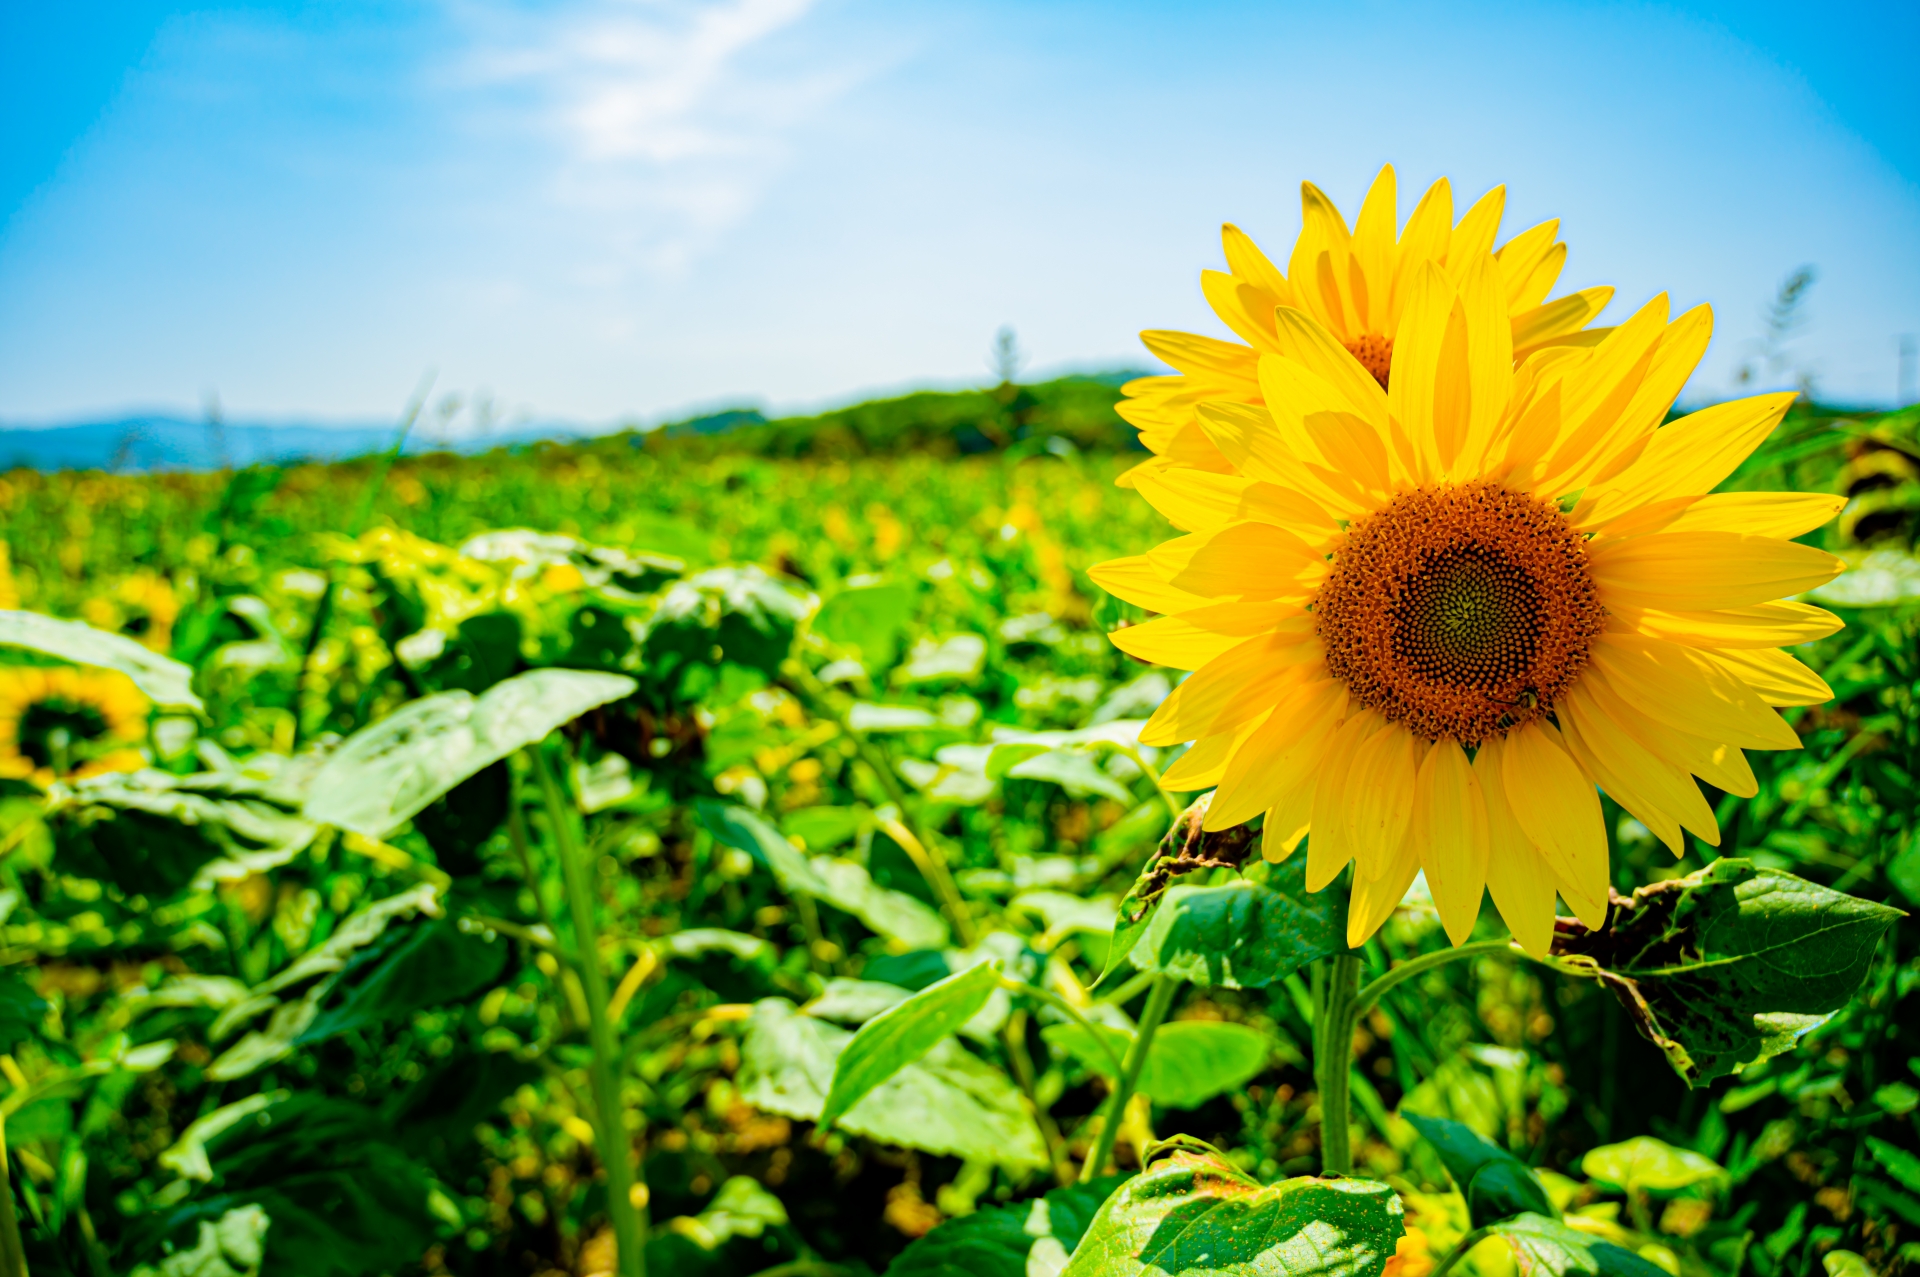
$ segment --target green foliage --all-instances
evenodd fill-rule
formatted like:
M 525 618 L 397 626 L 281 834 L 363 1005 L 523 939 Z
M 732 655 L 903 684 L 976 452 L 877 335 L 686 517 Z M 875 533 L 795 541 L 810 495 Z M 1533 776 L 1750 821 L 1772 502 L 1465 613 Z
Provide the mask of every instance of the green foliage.
M 1029 1203 L 984 1209 L 943 1223 L 902 1252 L 886 1271 L 886 1277 L 1028 1277 L 1037 1272 L 1057 1272 L 1076 1248 L 1098 1210 L 1127 1177 L 1107 1175 L 1089 1183 L 1054 1189 Z
M 1282 1277 L 1380 1277 L 1403 1231 L 1401 1200 L 1384 1183 L 1353 1179 L 1298 1178 L 1264 1186 L 1239 1171 L 1216 1152 L 1178 1149 L 1122 1186 L 1102 1205 L 1064 1270 L 1063 1277 L 1125 1277 L 1158 1271 L 1202 1275 L 1257 1271 Z
M 1898 589 L 1913 520 L 1877 476 L 1912 442 L 1896 429 L 1795 416 L 1729 485 L 1849 492 L 1844 528 L 1811 537 L 1859 565 L 1824 591 L 1850 628 L 1795 652 L 1833 685 L 1832 705 L 1784 709 L 1805 749 L 1753 756 L 1757 796 L 1708 795 L 1725 836 L 1675 860 L 1617 807 L 1605 807 L 1617 888 L 1639 893 L 1598 936 L 1567 926 L 1550 965 L 1520 960 L 1489 908 L 1475 959 L 1418 969 L 1360 1017 L 1352 1080 L 1356 1178 L 1321 1182 L 1313 1018 L 1328 956 L 1344 952 L 1344 887 L 1303 891 L 1304 852 L 1263 865 L 1256 831 L 1203 835 L 1152 783 L 1174 759 L 1137 737 L 1176 679 L 1114 652 L 1103 632 L 1145 614 L 1097 591 L 1085 568 L 1152 543 L 1167 525 L 1112 479 L 1134 461 L 1063 428 L 1051 390 L 952 402 L 806 426 L 399 461 L 376 493 L 366 464 L 225 476 L 6 476 L 8 590 L 36 614 L 76 617 L 180 682 L 151 719 L 142 772 L 0 786 L 0 1107 L 31 1272 L 578 1272 L 611 1260 L 605 1149 L 623 1133 L 649 1190 L 651 1270 L 714 1277 L 790 1272 L 1318 1271 L 1379 1273 L 1400 1202 L 1408 1273 L 1490 1223 L 1522 1271 L 1788 1277 L 1845 1254 L 1885 1274 L 1920 1221 L 1920 1016 L 1910 908 L 1920 903 L 1920 614 Z M 1179 981 L 1113 1145 L 1121 1176 L 1059 1189 L 1089 1157 L 1157 974 Z M 1355 959 L 1370 980 L 1446 947 L 1418 891 Z M 596 968 L 609 993 L 616 1047 L 596 1052 L 582 977 Z M 838 459 L 893 447 L 919 430 L 951 454 Z M 566 791 L 549 807 L 528 763 L 539 747 Z M 610 1141 L 593 1081 L 606 1064 L 619 1123 Z M 351 542 L 338 526 L 366 498 L 377 517 Z M 598 944 L 582 943 L 568 885 L 580 887 Z M 580 882 L 563 883 L 557 851 L 571 830 Z M 1490 1246 L 1453 1271 L 1502 1277 Z M 6 659 L 70 659 L 64 639 Z M 1682 1060 L 1635 1034 L 1639 1010 Z M 972 428 L 1000 454 L 965 458 Z
M 1434 1148 L 1467 1203 L 1471 1222 L 1476 1228 L 1529 1212 L 1552 1217 L 1555 1212 L 1547 1192 L 1525 1164 L 1509 1152 L 1481 1138 L 1465 1125 L 1454 1121 L 1408 1114 L 1408 1120 Z
M 851 1107 L 905 1067 L 921 1059 L 941 1041 L 957 1032 L 980 1012 L 1002 979 L 998 965 L 988 962 L 956 974 L 919 991 L 868 1020 L 836 1058 L 832 1082 L 818 1120 L 822 1127 L 829 1127 Z
M 1568 945 L 1570 951 L 1594 959 L 1644 1035 L 1658 1045 L 1690 1084 L 1720 1076 L 1781 1053 L 1851 998 L 1866 976 L 1879 940 L 1901 915 L 1898 910 L 1837 892 L 1793 875 L 1727 857 L 1691 875 L 1637 890 L 1604 932 Z
M 127 675 L 143 694 L 162 707 L 202 710 L 202 700 L 191 691 L 192 668 L 158 654 L 125 636 L 104 632 L 86 624 L 23 611 L 0 611 L 0 647 L 18 647 L 58 661 L 108 668 Z

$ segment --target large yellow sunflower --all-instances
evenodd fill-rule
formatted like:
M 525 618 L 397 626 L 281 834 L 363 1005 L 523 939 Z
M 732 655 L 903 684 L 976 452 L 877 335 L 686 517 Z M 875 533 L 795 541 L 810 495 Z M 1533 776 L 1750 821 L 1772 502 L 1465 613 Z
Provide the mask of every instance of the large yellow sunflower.
M 1797 748 L 1799 738 L 1772 707 L 1818 703 L 1831 695 L 1823 680 L 1778 648 L 1831 634 L 1841 622 L 1816 607 L 1780 600 L 1833 578 L 1842 561 L 1791 539 L 1832 518 L 1842 498 L 1795 493 L 1710 493 L 1777 424 L 1793 395 L 1758 395 L 1660 424 L 1705 348 L 1712 319 L 1704 306 L 1668 322 L 1668 299 L 1659 296 L 1593 346 L 1549 345 L 1516 364 L 1506 267 L 1484 250 L 1470 261 L 1421 262 L 1406 281 L 1386 388 L 1333 328 L 1301 307 L 1279 307 L 1274 347 L 1257 358 L 1262 405 L 1201 401 L 1195 417 L 1227 471 L 1176 465 L 1139 472 L 1138 490 L 1187 535 L 1091 572 L 1113 594 L 1164 616 L 1111 636 L 1133 656 L 1194 672 L 1155 713 L 1141 739 L 1155 745 L 1195 742 L 1166 778 L 1175 789 L 1216 787 L 1206 827 L 1226 828 L 1265 812 L 1265 854 L 1283 860 L 1309 831 L 1307 884 L 1317 891 L 1355 861 L 1349 941 L 1372 934 L 1423 868 L 1448 934 L 1460 944 L 1473 927 L 1485 887 L 1527 951 L 1546 952 L 1558 893 L 1588 926 L 1603 926 L 1609 894 L 1608 847 L 1597 786 L 1680 853 L 1685 829 L 1717 845 L 1718 825 L 1693 776 L 1741 796 L 1757 790 L 1741 750 Z
M 1179 373 L 1138 379 L 1125 385 L 1119 413 L 1141 432 L 1142 443 L 1164 461 L 1229 473 L 1232 466 L 1194 416 L 1197 403 L 1219 399 L 1259 405 L 1263 398 L 1257 363 L 1263 354 L 1287 352 L 1296 315 L 1314 320 L 1384 387 L 1388 384 L 1395 337 L 1416 281 L 1429 263 L 1457 282 L 1471 264 L 1492 250 L 1504 208 L 1505 187 L 1490 190 L 1455 224 L 1450 184 L 1443 178 L 1428 189 L 1403 229 L 1399 229 L 1395 173 L 1389 164 L 1377 176 L 1351 232 L 1335 205 L 1312 183 L 1303 183 L 1303 227 L 1284 275 L 1237 226 L 1222 228 L 1228 272 L 1203 271 L 1203 292 L 1216 314 L 1246 345 L 1169 330 L 1142 333 L 1147 348 Z M 1552 344 L 1593 344 L 1605 331 L 1584 329 L 1611 300 L 1612 288 L 1590 288 L 1547 302 L 1567 256 L 1554 219 L 1509 239 L 1495 254 L 1501 267 L 1501 293 L 1490 301 L 1507 315 L 1516 359 Z
M 0 667 L 0 777 L 31 780 L 44 787 L 56 780 L 143 767 L 146 759 L 137 746 L 145 737 L 149 702 L 125 675 L 111 670 L 87 670 L 64 667 Z

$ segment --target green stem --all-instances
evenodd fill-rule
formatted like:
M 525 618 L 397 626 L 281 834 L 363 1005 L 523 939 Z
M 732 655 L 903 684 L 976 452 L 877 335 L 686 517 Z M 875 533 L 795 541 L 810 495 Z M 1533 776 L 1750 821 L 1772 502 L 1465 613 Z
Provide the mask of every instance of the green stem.
M 1478 942 L 1425 954 L 1403 963 L 1356 989 L 1362 965 L 1358 952 L 1338 953 L 1323 971 L 1315 971 L 1315 1067 L 1321 1107 L 1323 1174 L 1350 1174 L 1352 1169 L 1349 1120 L 1353 1034 L 1361 1018 L 1389 989 L 1446 963 L 1492 953 L 1523 954 L 1507 940 Z
M 28 1277 L 24 1249 L 15 1208 L 10 1173 L 10 1158 L 6 1149 L 4 1133 L 4 1118 L 0 1118 L 0 1277 Z
M 575 822 L 576 812 L 537 743 L 526 751 L 542 790 L 559 857 L 579 956 L 578 971 L 585 992 L 592 1057 L 589 1074 L 597 1116 L 595 1131 L 607 1177 L 607 1204 L 617 1243 L 619 1277 L 645 1277 L 646 1216 L 633 1200 L 635 1181 L 631 1144 L 626 1134 L 615 1064 L 621 1057 L 615 1031 L 608 1012 L 609 992 L 600 961 L 591 872 Z
M 1320 1005 L 1316 1008 L 1315 1039 L 1315 1061 L 1322 1119 L 1322 1173 L 1344 1175 L 1352 1172 L 1349 1111 L 1350 1079 L 1354 1019 L 1351 1013 L 1360 969 L 1359 954 L 1348 951 L 1336 954 L 1329 964 Z
M 1068 1017 L 1089 1033 L 1095 1046 L 1116 1079 L 1124 1072 L 1121 1059 L 1114 1054 L 1106 1039 L 1105 1033 L 1067 1000 L 1048 990 L 1003 976 L 1001 987 L 1045 1002 Z
M 1174 977 L 1157 975 L 1153 984 L 1134 1039 L 1125 1057 L 1094 1146 L 1082 1168 L 1081 1182 L 1088 1182 L 1102 1173 L 1111 1156 L 1129 1102 L 1135 1089 L 1156 1032 L 1168 1012 L 1180 982 Z
M 1351 1004 L 1351 1015 L 1355 1023 L 1389 990 L 1401 982 L 1453 961 L 1493 953 L 1506 953 L 1516 956 L 1526 956 L 1508 940 L 1493 940 L 1473 943 L 1429 953 L 1402 963 L 1364 985 L 1354 994 Z
M 1474 1230 L 1465 1235 L 1447 1254 L 1427 1277 L 1445 1277 L 1469 1251 L 1493 1234 L 1493 1226 L 1489 1225 Z

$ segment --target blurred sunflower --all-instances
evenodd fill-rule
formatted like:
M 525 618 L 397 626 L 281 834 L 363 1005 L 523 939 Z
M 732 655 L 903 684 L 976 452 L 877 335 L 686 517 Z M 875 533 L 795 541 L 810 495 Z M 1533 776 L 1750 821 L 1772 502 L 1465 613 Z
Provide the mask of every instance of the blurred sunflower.
M 1153 745 L 1195 742 L 1166 777 L 1179 790 L 1217 786 L 1205 825 L 1225 829 L 1264 811 L 1266 856 L 1283 860 L 1310 830 L 1306 883 L 1315 891 L 1356 862 L 1348 938 L 1357 945 L 1380 926 L 1423 868 L 1448 934 L 1457 945 L 1472 931 L 1485 888 L 1526 950 L 1547 951 L 1558 893 L 1588 927 L 1604 925 L 1609 891 L 1608 846 L 1596 785 L 1681 854 L 1684 828 L 1717 845 L 1718 823 L 1692 777 L 1749 797 L 1757 787 L 1740 749 L 1794 749 L 1800 741 L 1773 707 L 1828 700 L 1823 680 L 1778 648 L 1831 634 L 1841 622 L 1819 608 L 1779 600 L 1831 580 L 1843 562 L 1791 539 L 1831 519 L 1844 499 L 1815 493 L 1710 493 L 1771 431 L 1795 396 L 1776 393 L 1727 403 L 1660 425 L 1705 348 L 1712 320 L 1704 306 L 1671 321 L 1662 295 L 1591 347 L 1549 345 L 1516 364 L 1506 267 L 1484 250 L 1470 262 L 1422 262 L 1406 282 L 1386 386 L 1312 313 L 1282 306 L 1276 346 L 1256 363 L 1263 405 L 1203 401 L 1195 417 L 1228 470 L 1175 467 L 1140 472 L 1139 492 L 1188 535 L 1091 571 L 1116 596 L 1165 616 L 1111 635 L 1117 646 L 1141 659 L 1195 671 L 1156 712 L 1140 739 Z
M 1396 334 L 1416 281 L 1429 263 L 1455 281 L 1493 248 L 1504 209 L 1504 186 L 1487 193 L 1455 224 L 1450 184 L 1443 178 L 1428 189 L 1405 226 L 1399 230 L 1395 173 L 1389 164 L 1377 176 L 1352 231 L 1334 204 L 1312 183 L 1302 183 L 1303 226 L 1284 275 L 1241 230 L 1229 223 L 1222 229 L 1228 272 L 1202 271 L 1203 292 L 1215 313 L 1246 345 L 1174 331 L 1148 331 L 1141 338 L 1152 353 L 1178 370 L 1178 375 L 1140 378 L 1125 385 L 1118 413 L 1140 431 L 1142 444 L 1168 462 L 1230 473 L 1232 466 L 1194 416 L 1197 403 L 1218 399 L 1257 405 L 1263 401 L 1257 363 L 1263 354 L 1286 353 L 1303 318 L 1319 324 L 1383 388 L 1388 385 Z M 1553 344 L 1592 345 L 1605 330 L 1583 330 L 1611 300 L 1612 288 L 1596 286 L 1547 302 L 1566 259 L 1566 245 L 1556 240 L 1558 221 L 1552 219 L 1511 238 L 1494 254 L 1502 267 L 1500 296 L 1487 299 L 1509 319 L 1511 348 L 1516 359 Z
M 15 667 L 0 669 L 0 777 L 30 780 L 43 787 L 58 779 L 137 769 L 146 762 L 137 745 L 145 737 L 148 702 L 125 675 L 114 671 L 67 668 Z
M 142 571 L 125 577 L 110 591 L 87 600 L 80 609 L 82 617 L 92 626 L 132 637 L 150 649 L 164 654 L 170 650 L 172 627 L 178 617 L 179 603 L 168 581 L 158 574 Z

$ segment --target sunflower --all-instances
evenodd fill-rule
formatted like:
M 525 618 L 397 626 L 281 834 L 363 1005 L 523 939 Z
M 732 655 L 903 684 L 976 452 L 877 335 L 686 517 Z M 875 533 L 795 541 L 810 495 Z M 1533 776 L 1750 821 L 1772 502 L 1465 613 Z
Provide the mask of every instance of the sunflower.
M 1396 335 L 1416 282 L 1430 263 L 1455 280 L 1492 249 L 1504 209 L 1504 186 L 1488 192 L 1455 224 L 1450 184 L 1444 177 L 1430 187 L 1399 234 L 1395 173 L 1389 164 L 1376 177 L 1351 232 L 1335 205 L 1312 183 L 1302 183 L 1303 226 L 1284 275 L 1237 226 L 1222 227 L 1227 272 L 1202 271 L 1203 292 L 1215 313 L 1245 344 L 1172 331 L 1146 331 L 1141 338 L 1152 353 L 1179 371 L 1177 375 L 1140 378 L 1126 384 L 1119 414 L 1139 430 L 1142 444 L 1161 458 L 1146 465 L 1184 464 L 1230 474 L 1234 467 L 1195 418 L 1195 405 L 1214 399 L 1259 405 L 1263 395 L 1258 370 L 1261 355 L 1288 351 L 1299 316 L 1314 320 L 1384 388 L 1388 384 Z M 1614 290 L 1598 286 L 1546 301 L 1566 260 L 1566 244 L 1557 241 L 1558 221 L 1551 219 L 1513 237 L 1494 254 L 1501 266 L 1502 291 L 1491 300 L 1510 320 L 1512 350 L 1517 359 L 1550 345 L 1594 343 L 1605 330 L 1582 330 L 1608 304 Z
M 1604 925 L 1609 891 L 1608 846 L 1597 786 L 1680 854 L 1686 830 L 1717 846 L 1718 824 L 1693 777 L 1745 797 L 1758 789 L 1741 750 L 1797 748 L 1799 739 L 1774 708 L 1828 700 L 1823 680 L 1779 648 L 1832 634 L 1841 622 L 1815 606 L 1780 600 L 1832 579 L 1843 562 L 1793 539 L 1832 518 L 1843 498 L 1793 493 L 1711 493 L 1781 420 L 1793 394 L 1757 395 L 1660 424 L 1706 347 L 1712 318 L 1704 306 L 1670 321 L 1663 295 L 1591 346 L 1548 345 L 1516 363 L 1507 266 L 1483 250 L 1469 262 L 1420 262 L 1407 281 L 1385 385 L 1329 324 L 1299 306 L 1280 306 L 1273 349 L 1257 358 L 1262 404 L 1201 401 L 1195 419 L 1227 469 L 1175 466 L 1140 472 L 1138 491 L 1187 536 L 1091 570 L 1109 592 L 1163 616 L 1111 636 L 1130 655 L 1193 672 L 1155 712 L 1140 739 L 1154 745 L 1194 742 L 1165 778 L 1170 788 L 1215 789 L 1205 827 L 1225 829 L 1263 813 L 1266 857 L 1284 860 L 1308 833 L 1306 885 L 1318 891 L 1354 862 L 1349 943 L 1375 932 L 1423 869 L 1450 939 L 1465 941 L 1486 890 L 1527 951 L 1543 955 L 1552 935 L 1556 892 L 1590 928 Z
M 137 745 L 145 737 L 148 702 L 125 675 L 112 671 L 68 668 L 17 667 L 0 669 L 0 777 L 31 780 L 44 787 L 57 779 L 136 769 L 146 762 Z

